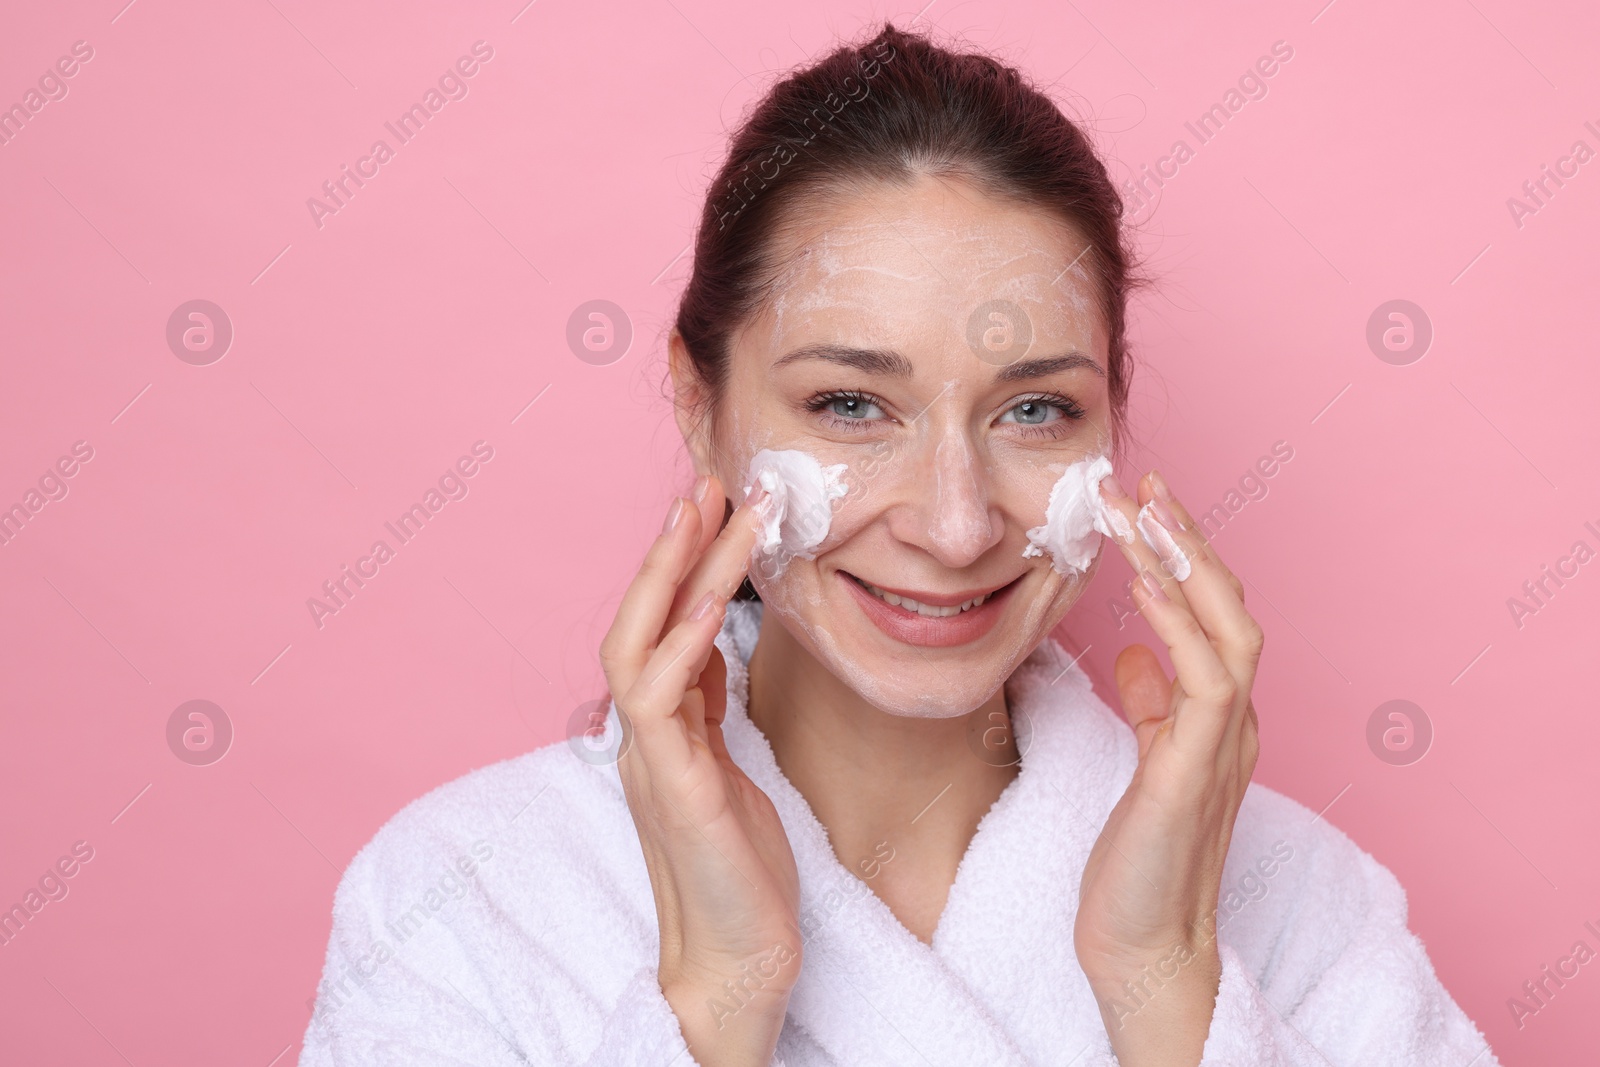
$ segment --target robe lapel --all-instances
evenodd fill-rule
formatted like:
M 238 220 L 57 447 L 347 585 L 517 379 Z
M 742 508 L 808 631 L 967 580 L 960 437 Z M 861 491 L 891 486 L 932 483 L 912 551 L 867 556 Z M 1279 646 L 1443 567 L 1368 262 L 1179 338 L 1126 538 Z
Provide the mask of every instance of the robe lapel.
M 731 604 L 728 625 L 718 639 L 728 667 L 728 704 L 723 730 L 732 757 L 772 800 L 789 836 L 799 869 L 804 965 L 791 999 L 785 1034 L 794 1026 L 836 1062 L 905 1065 L 983 1064 L 1006 1067 L 1034 1062 L 1070 1062 L 1082 1048 L 1105 1046 L 1105 1032 L 1072 948 L 1078 874 L 1119 790 L 1105 795 L 1123 769 L 1131 776 L 1132 734 L 1093 694 L 1088 679 L 1053 639 L 1043 642 L 1007 686 L 1023 757 L 1020 773 L 982 820 L 960 867 L 930 947 L 917 939 L 864 883 L 837 860 L 824 827 L 778 766 L 766 738 L 747 717 L 748 661 L 759 627 L 760 605 Z
M 1077 960 L 1073 938 L 1082 869 L 1108 815 L 1124 791 L 1136 765 L 1136 743 L 1127 725 L 1095 695 L 1090 680 L 1058 643 L 1047 638 L 1013 676 L 1006 688 L 1022 751 L 1021 773 L 982 821 L 958 872 L 931 947 L 990 1010 L 1032 1063 L 1081 1064 L 1111 1062 L 1109 1042 L 1101 1016 Z

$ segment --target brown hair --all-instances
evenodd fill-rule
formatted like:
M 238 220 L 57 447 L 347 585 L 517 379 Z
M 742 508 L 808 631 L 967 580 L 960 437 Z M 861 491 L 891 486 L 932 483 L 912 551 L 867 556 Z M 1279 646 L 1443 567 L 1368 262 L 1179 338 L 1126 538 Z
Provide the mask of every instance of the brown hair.
M 728 156 L 710 188 L 696 238 L 692 271 L 674 324 L 713 403 L 725 384 L 732 336 L 769 296 L 778 272 L 772 251 L 776 238 L 805 205 L 860 180 L 910 182 L 922 174 L 964 177 L 993 194 L 1046 209 L 1075 225 L 1090 244 L 1083 261 L 1099 282 L 1100 305 L 1109 329 L 1108 388 L 1114 431 L 1123 424 L 1131 370 L 1126 338 L 1126 304 L 1130 290 L 1141 283 L 1121 225 L 1123 201 L 1085 133 L 1019 72 L 983 54 L 955 52 L 887 23 L 867 43 L 844 46 L 774 85 L 733 136 Z

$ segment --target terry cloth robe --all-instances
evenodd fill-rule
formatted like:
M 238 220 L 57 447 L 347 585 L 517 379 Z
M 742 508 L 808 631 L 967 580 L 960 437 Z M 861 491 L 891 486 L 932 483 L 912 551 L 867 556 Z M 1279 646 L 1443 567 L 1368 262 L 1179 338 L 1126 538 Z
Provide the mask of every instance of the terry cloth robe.
M 659 931 L 645 863 L 614 762 L 582 760 L 565 741 L 466 774 L 406 806 L 355 856 L 336 890 L 325 968 L 300 1067 L 391 1065 L 696 1065 L 656 978 Z M 1047 637 L 1006 684 L 1022 758 L 1019 772 L 982 819 L 961 862 L 930 946 L 911 935 L 863 880 L 840 862 L 807 802 L 780 771 L 766 738 L 747 716 L 748 660 L 757 638 L 761 604 L 734 602 L 717 639 L 728 665 L 725 735 L 731 755 L 777 807 L 798 863 L 804 954 L 773 1062 L 788 1067 L 1020 1067 L 1025 1064 L 1106 1067 L 1117 1062 L 1073 946 L 1080 876 L 1096 836 L 1135 772 L 1137 741 L 1059 644 Z M 1440 984 L 1421 942 L 1406 928 L 1406 898 L 1395 877 L 1330 823 L 1275 791 L 1252 783 L 1240 810 L 1225 867 L 1218 921 L 1222 974 L 1202 1067 L 1289 1065 L 1498 1067 L 1482 1035 Z M 1129 1012 L 1161 989 L 1154 971 L 1123 1003 Z M 620 738 L 614 702 L 605 720 L 608 740 Z

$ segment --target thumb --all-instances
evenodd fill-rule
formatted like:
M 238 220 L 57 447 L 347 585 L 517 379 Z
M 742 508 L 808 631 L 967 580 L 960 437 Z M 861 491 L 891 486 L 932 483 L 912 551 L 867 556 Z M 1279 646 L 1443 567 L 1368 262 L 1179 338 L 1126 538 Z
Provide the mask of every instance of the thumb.
M 1143 759 L 1156 732 L 1169 714 L 1171 686 L 1154 651 L 1142 644 L 1133 644 L 1124 648 L 1117 657 L 1114 667 L 1116 683 L 1120 694 L 1123 713 L 1134 730 L 1139 743 L 1139 758 Z

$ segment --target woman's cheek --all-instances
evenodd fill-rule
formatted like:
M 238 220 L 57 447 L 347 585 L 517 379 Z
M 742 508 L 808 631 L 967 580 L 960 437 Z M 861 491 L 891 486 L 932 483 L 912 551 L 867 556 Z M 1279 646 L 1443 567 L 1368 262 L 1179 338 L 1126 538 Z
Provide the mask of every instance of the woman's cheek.
M 842 478 L 847 487 L 846 495 L 834 502 L 828 535 L 818 549 L 819 553 L 841 545 L 870 525 L 905 494 L 904 479 L 909 476 L 910 469 L 903 456 L 887 443 L 876 443 L 848 449 L 819 450 L 816 455 L 824 464 L 843 463 L 845 468 Z

